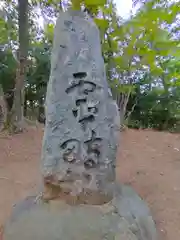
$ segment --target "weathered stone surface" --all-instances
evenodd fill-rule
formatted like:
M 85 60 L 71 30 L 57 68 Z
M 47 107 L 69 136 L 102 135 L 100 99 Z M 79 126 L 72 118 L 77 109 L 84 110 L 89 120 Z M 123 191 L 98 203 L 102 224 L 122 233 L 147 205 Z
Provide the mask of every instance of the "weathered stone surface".
M 52 200 L 46 203 L 35 201 L 35 197 L 28 198 L 23 202 L 15 207 L 15 209 L 11 219 L 7 225 L 4 232 L 4 240 L 30 240 L 34 239 L 43 240 L 103 240 L 103 239 L 110 240 L 156 240 L 156 233 L 154 223 L 150 214 L 147 206 L 131 188 L 123 185 L 118 188 L 116 195 L 112 201 L 103 205 L 69 205 L 62 201 L 56 200 L 52 201 Z
M 144 202 L 130 187 L 115 184 L 115 166 L 116 152 L 120 125 L 117 107 L 112 98 L 106 79 L 103 60 L 101 54 L 99 34 L 98 30 L 92 19 L 88 18 L 85 13 L 69 11 L 65 13 L 61 13 L 56 25 L 51 64 L 51 74 L 48 86 L 46 106 L 46 122 L 42 153 L 44 187 L 41 198 L 30 197 L 16 206 L 12 215 L 4 230 L 3 240 L 111 240 L 156 240 L 156 230 L 148 208 Z
M 104 62 L 102 57 L 99 33 L 98 29 L 92 19 L 82 12 L 69 10 L 68 12 L 61 13 L 56 25 L 51 62 L 51 73 L 47 91 L 46 106 L 46 122 L 42 153 L 43 171 L 43 175 L 45 182 L 58 186 L 76 195 L 86 192 L 96 191 L 106 193 L 112 188 L 108 187 L 115 179 L 115 163 L 120 121 L 117 106 L 112 99 L 111 92 L 108 86 L 105 73 Z

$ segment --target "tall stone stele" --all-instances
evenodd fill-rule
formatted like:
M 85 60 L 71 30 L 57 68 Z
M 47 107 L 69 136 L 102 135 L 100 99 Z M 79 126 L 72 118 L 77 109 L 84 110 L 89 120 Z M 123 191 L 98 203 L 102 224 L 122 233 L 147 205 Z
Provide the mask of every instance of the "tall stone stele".
M 119 240 L 156 240 L 156 232 L 153 220 L 146 205 L 131 188 L 116 183 L 115 174 L 115 164 L 120 122 L 117 106 L 112 97 L 106 78 L 104 64 L 101 51 L 99 32 L 94 22 L 86 13 L 70 10 L 62 14 L 61 12 L 56 24 L 51 61 L 51 70 L 46 99 L 46 122 L 42 152 L 42 161 L 43 189 L 41 197 L 29 197 L 15 208 L 11 218 L 5 227 L 3 240 L 28 240 L 32 239 L 43 240 Z
M 51 73 L 47 91 L 46 112 L 46 124 L 44 137 L 42 154 L 43 162 L 43 174 L 44 182 L 50 198 L 54 197 L 53 194 L 68 194 L 81 201 L 89 202 L 91 197 L 91 201 L 103 201 L 102 199 L 95 200 L 94 197 L 106 199 L 106 198 L 112 198 L 112 186 L 115 180 L 115 163 L 120 121 L 117 106 L 112 99 L 111 92 L 108 86 L 105 73 L 104 63 L 101 52 L 101 48 L 98 28 L 90 18 L 81 12 L 67 12 L 61 14 L 57 21 L 55 32 L 51 63 Z M 49 192 L 48 190 L 52 191 L 52 186 L 56 186 L 55 192 Z

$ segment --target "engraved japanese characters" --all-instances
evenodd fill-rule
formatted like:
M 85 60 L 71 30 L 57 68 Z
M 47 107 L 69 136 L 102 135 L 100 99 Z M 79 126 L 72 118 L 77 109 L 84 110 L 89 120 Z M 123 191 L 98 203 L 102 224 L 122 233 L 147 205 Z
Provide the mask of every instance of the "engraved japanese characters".
M 45 182 L 50 182 L 55 185 L 64 188 L 69 188 L 70 192 L 77 194 L 83 191 L 89 190 L 94 191 L 105 191 L 106 185 L 115 181 L 115 163 L 119 125 L 120 125 L 117 106 L 112 99 L 111 92 L 108 86 L 105 73 L 104 64 L 101 52 L 100 44 L 99 32 L 92 19 L 89 19 L 84 13 L 80 14 L 73 11 L 71 21 L 66 13 L 61 14 L 57 21 L 53 46 L 51 62 L 51 73 L 47 91 L 46 106 L 46 124 L 43 143 L 42 159 L 43 165 L 43 175 Z

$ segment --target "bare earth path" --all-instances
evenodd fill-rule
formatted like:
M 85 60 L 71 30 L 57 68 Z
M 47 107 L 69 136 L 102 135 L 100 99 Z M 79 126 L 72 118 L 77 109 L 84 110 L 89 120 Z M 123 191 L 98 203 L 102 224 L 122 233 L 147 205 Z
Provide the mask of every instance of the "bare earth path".
M 180 135 L 150 131 L 144 131 L 128 130 L 122 134 L 118 156 L 118 161 L 117 176 L 121 181 L 132 185 L 141 196 L 148 202 L 160 233 L 161 240 L 180 240 Z M 0 135 L 0 226 L 4 222 L 9 215 L 12 206 L 19 200 L 37 190 L 37 186 L 39 182 L 41 143 L 43 132 L 41 128 L 31 128 L 27 132 L 13 137 L 4 135 Z

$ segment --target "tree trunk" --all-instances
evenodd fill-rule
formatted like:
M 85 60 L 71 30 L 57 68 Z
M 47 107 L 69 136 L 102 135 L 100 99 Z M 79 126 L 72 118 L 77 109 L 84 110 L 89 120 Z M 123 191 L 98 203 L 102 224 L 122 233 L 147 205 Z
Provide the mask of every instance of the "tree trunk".
M 24 93 L 24 115 L 26 118 L 27 114 L 27 95 L 28 94 Z
M 127 106 L 131 92 L 129 90 L 129 92 L 125 94 L 126 93 L 121 94 L 120 110 L 120 125 L 123 130 L 124 126 L 125 117 Z
M 45 115 L 44 106 L 44 102 L 42 97 L 40 97 L 39 100 L 38 115 L 38 120 L 40 123 L 44 123 L 45 125 Z
M 166 75 L 164 74 L 163 73 L 162 80 L 162 81 L 164 89 L 164 93 L 165 101 L 163 102 L 164 108 L 165 109 L 167 109 L 167 112 L 166 117 L 163 124 L 162 129 L 163 130 L 167 130 L 168 126 L 170 113 L 171 111 L 169 101 L 170 103 L 169 98 L 169 89 L 168 84 L 167 84 L 165 79 Z
M 7 110 L 7 106 L 4 96 L 4 94 L 2 86 L 0 84 L 0 129 L 1 131 L 4 127 L 4 123 L 6 122 L 8 109 Z
M 18 21 L 19 27 L 19 46 L 18 57 L 19 63 L 17 67 L 15 85 L 14 97 L 14 101 L 11 116 L 11 131 L 15 133 L 22 132 L 24 127 L 24 83 L 26 75 L 27 56 L 28 50 L 28 0 L 18 0 L 18 7 L 19 17 Z

